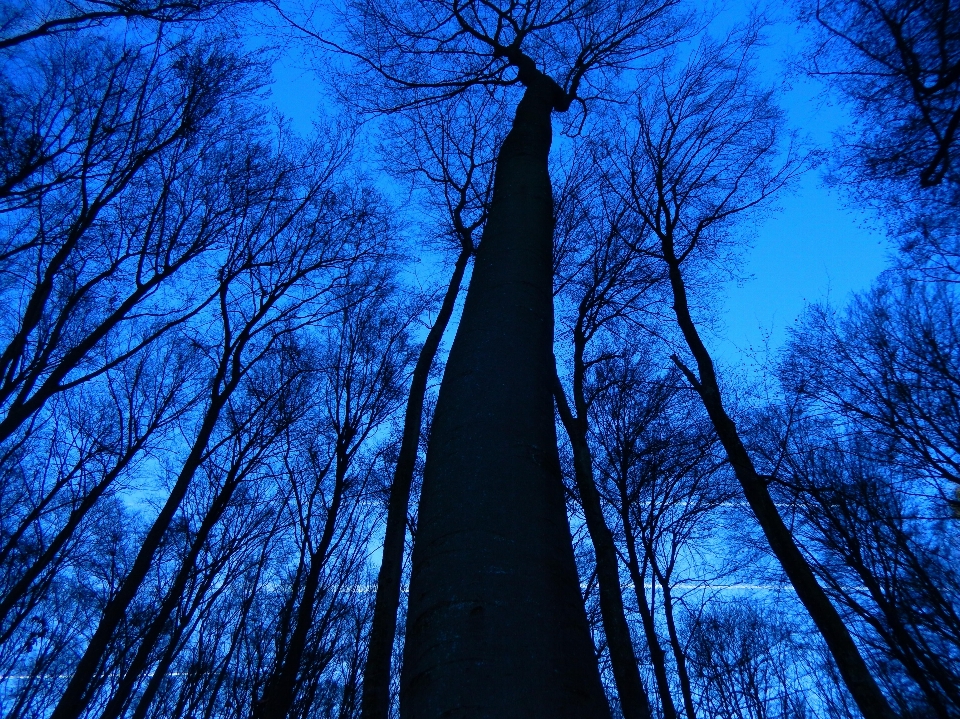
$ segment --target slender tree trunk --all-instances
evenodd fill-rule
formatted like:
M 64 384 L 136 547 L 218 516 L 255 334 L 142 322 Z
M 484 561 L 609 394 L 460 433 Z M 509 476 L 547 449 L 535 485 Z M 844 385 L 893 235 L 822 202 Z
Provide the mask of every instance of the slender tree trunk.
M 673 308 L 686 342 L 696 362 L 699 373 L 699 378 L 676 357 L 673 357 L 700 396 L 748 502 L 770 546 L 801 601 L 822 635 L 853 698 L 866 719 L 894 719 L 895 715 L 873 677 L 842 619 L 817 581 L 815 574 L 798 547 L 774 503 L 765 480 L 759 476 L 732 420 L 725 410 L 711 356 L 702 341 L 691 316 L 684 281 L 670 239 L 663 239 L 663 247 L 674 301 Z
M 874 620 L 875 628 L 880 635 L 885 637 L 893 655 L 900 661 L 907 673 L 919 687 L 935 712 L 940 719 L 949 719 L 950 711 L 944 702 L 944 697 L 931 683 L 931 678 L 941 687 L 949 702 L 955 707 L 960 707 L 960 691 L 937 663 L 929 661 L 930 653 L 928 647 L 921 648 L 904 621 L 902 613 L 881 586 L 877 579 L 860 557 L 856 557 L 854 561 L 847 562 L 860 578 L 874 602 L 881 611 L 887 623 L 887 628 Z
M 643 573 L 640 568 L 634 532 L 629 519 L 629 502 L 625 487 L 621 485 L 621 518 L 628 555 L 628 565 L 645 634 L 660 698 L 664 719 L 677 719 L 677 713 L 670 689 L 666 665 L 665 653 L 660 645 L 651 609 L 646 600 Z
M 236 383 L 232 381 L 224 391 L 216 394 L 212 399 L 190 453 L 163 507 L 149 530 L 129 572 L 121 584 L 119 589 L 105 607 L 99 623 L 63 694 L 50 719 L 75 719 L 82 714 L 90 700 L 90 685 L 107 651 L 115 630 L 121 623 L 129 606 L 147 575 L 156 553 L 173 519 L 202 460 L 220 413 Z M 213 386 L 220 384 L 223 376 L 217 376 Z
M 657 577 L 663 593 L 664 614 L 666 621 L 670 643 L 674 654 L 685 712 L 688 719 L 696 719 L 693 701 L 691 684 L 686 664 L 686 656 L 680 643 L 673 612 L 673 598 L 669 583 L 657 571 Z
M 254 704 L 254 719 L 283 719 L 289 715 L 295 701 L 297 692 L 297 681 L 303 662 L 320 584 L 321 575 L 333 537 L 346 483 L 346 475 L 349 465 L 347 446 L 353 435 L 347 427 L 345 432 L 350 439 L 338 441 L 334 488 L 320 540 L 315 548 L 309 552 L 309 564 L 302 597 L 296 613 L 290 639 L 283 656 L 278 656 L 278 663 L 272 676 L 267 680 L 262 700 Z
M 242 641 L 252 607 L 258 597 L 261 578 L 266 567 L 273 539 L 280 526 L 281 513 L 277 512 L 272 528 L 264 539 L 249 593 L 244 597 L 241 603 L 236 624 L 233 628 L 228 649 L 222 660 L 215 680 L 209 694 L 207 705 L 202 715 L 203 719 L 210 719 L 219 705 L 218 700 L 221 688 L 234 668 L 234 657 Z M 154 675 L 143 693 L 131 719 L 144 719 L 147 710 L 152 702 L 160 683 Z
M 499 152 L 491 207 L 458 331 L 447 363 L 431 431 L 415 539 L 399 708 L 404 719 L 434 719 L 442 716 L 563 719 L 609 716 L 576 570 L 560 472 L 553 405 L 552 198 L 547 162 L 551 139 L 551 116 L 559 88 L 535 70 L 526 72 L 526 89 L 512 128 Z
M 407 401 L 401 445 L 390 493 L 381 567 L 378 576 L 377 589 L 366 664 L 364 669 L 361 708 L 361 719 L 388 719 L 390 696 L 391 662 L 401 590 L 402 570 L 408 508 L 422 424 L 424 401 L 430 369 L 453 311 L 464 273 L 472 253 L 472 248 L 464 248 L 458 257 L 437 317 L 420 351 L 414 371 Z
M 162 602 L 153 615 L 135 656 L 119 683 L 99 719 L 118 719 L 124 710 L 140 676 L 147 668 L 154 648 L 174 611 L 180 603 L 189 581 L 196 571 L 196 562 L 211 532 L 221 518 L 242 478 L 243 467 L 237 464 L 232 469 L 201 523 L 175 577 Z
M 601 614 L 622 713 L 625 719 L 649 719 L 651 715 L 649 700 L 641 680 L 623 604 L 622 589 L 620 584 L 618 559 L 612 535 L 605 521 L 592 467 L 592 457 L 586 435 L 586 416 L 581 412 L 579 417 L 573 416 L 558 377 L 555 378 L 555 393 L 560 416 L 572 445 L 574 458 L 575 477 L 588 529 L 595 552 Z M 582 372 L 582 363 L 578 363 L 577 372 Z

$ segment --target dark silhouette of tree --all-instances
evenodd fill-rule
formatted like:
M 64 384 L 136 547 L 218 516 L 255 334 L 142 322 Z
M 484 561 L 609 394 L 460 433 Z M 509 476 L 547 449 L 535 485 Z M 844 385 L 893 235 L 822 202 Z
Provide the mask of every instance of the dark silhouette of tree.
M 0 51 L 42 38 L 73 33 L 101 27 L 117 19 L 158 25 L 166 23 L 208 23 L 232 8 L 253 3 L 248 0 L 212 0 L 199 2 L 183 0 L 158 0 L 144 3 L 133 0 L 85 0 L 63 4 L 54 2 L 26 2 L 17 7 L 12 5 L 5 8 L 0 16 Z
M 292 6 L 243 0 L 22 2 L 0 9 L 0 430 L 0 703 L 5 717 L 373 719 L 428 715 L 696 717 L 958 717 L 960 590 L 955 569 L 958 488 L 956 290 L 960 274 L 956 167 L 956 8 L 949 1 L 827 0 L 805 10 L 818 43 L 805 58 L 857 111 L 851 131 L 837 140 L 831 178 L 886 220 L 902 252 L 874 287 L 840 310 L 811 306 L 767 379 L 717 371 L 702 333 L 717 323 L 718 280 L 735 276 L 743 232 L 815 158 L 798 149 L 771 92 L 756 82 L 760 22 L 672 50 L 705 26 L 677 2 L 354 0 L 299 22 Z M 269 110 L 270 63 L 304 46 L 250 51 L 291 30 L 321 46 L 336 86 L 324 98 L 370 123 L 319 125 L 303 136 Z M 449 359 L 443 343 L 472 260 L 476 262 Z M 554 140 L 554 111 L 566 136 Z
M 570 325 L 561 331 L 572 339 L 571 398 L 569 402 L 558 371 L 555 393 L 558 412 L 572 447 L 575 479 L 579 501 L 593 545 L 603 628 L 622 712 L 625 717 L 651 716 L 649 701 L 640 677 L 623 603 L 619 566 L 613 536 L 607 524 L 594 475 L 594 462 L 588 439 L 590 408 L 595 397 L 588 384 L 592 368 L 609 356 L 601 349 L 605 334 L 611 332 L 615 323 L 651 302 L 651 290 L 660 280 L 649 265 L 649 258 L 634 252 L 622 241 L 620 224 L 626 213 L 618 203 L 605 207 L 601 193 L 599 202 L 591 203 L 588 197 L 596 191 L 596 184 L 588 176 L 563 183 L 565 212 L 573 215 L 572 222 L 559 222 L 563 230 L 581 235 L 579 241 L 564 238 L 559 242 L 568 248 L 554 284 L 559 287 L 559 296 L 572 305 Z
M 415 187 L 425 184 L 429 203 L 433 205 L 444 234 L 456 244 L 457 254 L 452 272 L 435 319 L 420 350 L 410 383 L 400 447 L 390 491 L 381 565 L 378 575 L 376 599 L 363 678 L 362 715 L 369 718 L 388 716 L 390 703 L 391 660 L 396 634 L 410 496 L 420 443 L 427 383 L 444 333 L 451 318 L 467 266 L 475 251 L 474 233 L 484 225 L 492 184 L 492 163 L 498 142 L 496 122 L 477 122 L 489 115 L 486 97 L 472 103 L 469 96 L 463 96 L 459 104 L 449 108 L 435 105 L 417 109 L 398 119 L 390 130 L 397 143 L 390 154 L 391 172 L 411 178 Z
M 230 184 L 214 180 L 204 162 L 230 142 L 230 130 L 242 132 L 244 116 L 228 129 L 219 127 L 225 108 L 257 84 L 258 68 L 222 42 L 203 46 L 188 39 L 167 45 L 159 40 L 126 50 L 104 39 L 93 39 L 38 58 L 37 65 L 53 64 L 46 76 L 28 66 L 23 87 L 12 93 L 20 125 L 9 132 L 36 155 L 28 172 L 4 181 L 3 210 L 13 221 L 3 240 L 5 300 L 17 319 L 12 319 L 0 350 L 0 442 L 8 439 L 56 394 L 83 383 L 117 365 L 198 310 L 192 294 L 176 288 L 188 301 L 166 291 L 199 256 L 221 246 L 240 209 L 210 202 Z M 216 170 L 229 176 L 233 169 L 223 163 Z
M 280 171 L 273 176 L 291 183 L 281 200 L 267 203 L 261 215 L 249 217 L 250 224 L 230 251 L 220 272 L 216 301 L 222 328 L 221 339 L 209 345 L 214 367 L 204 413 L 188 455 L 169 494 L 146 536 L 131 569 L 106 607 L 94 633 L 52 717 L 77 717 L 90 698 L 88 689 L 106 653 L 111 638 L 148 573 L 155 556 L 199 468 L 224 409 L 252 364 L 271 348 L 283 333 L 275 328 L 309 321 L 311 311 L 329 290 L 336 287 L 336 277 L 357 261 L 358 254 L 370 250 L 363 244 L 365 218 L 371 217 L 369 207 L 342 207 L 332 200 L 331 175 L 339 166 L 335 160 L 320 177 L 308 174 L 300 178 Z M 237 290 L 252 284 L 260 289 L 255 298 Z M 349 213 L 353 221 L 344 222 L 344 210 Z
M 950 438 L 952 342 L 950 285 L 924 286 L 900 272 L 887 274 L 871 291 L 855 297 L 843 313 L 821 305 L 809 309 L 789 344 L 779 371 L 784 389 L 783 406 L 765 417 L 760 441 L 768 464 L 777 468 L 775 486 L 798 514 L 798 531 L 823 583 L 868 647 L 891 695 L 905 714 L 916 711 L 944 717 L 956 715 L 958 703 L 953 657 L 957 654 L 956 576 L 945 569 L 941 552 L 950 552 L 949 530 L 943 525 L 955 521 L 956 484 L 949 469 L 954 452 Z
M 669 385 L 642 386 L 643 378 L 633 376 L 629 364 L 625 365 L 622 372 L 616 372 L 613 362 L 608 362 L 601 370 L 606 376 L 599 384 L 601 389 L 592 408 L 598 452 L 598 472 L 604 484 L 616 489 L 606 494 L 614 498 L 612 503 L 618 510 L 617 525 L 626 553 L 625 562 L 633 588 L 654 676 L 662 714 L 665 719 L 675 719 L 678 715 L 671 685 L 665 653 L 658 636 L 653 612 L 645 593 L 644 551 L 639 551 L 631 509 L 635 503 L 635 496 L 631 489 L 631 476 L 636 466 L 649 451 L 643 442 L 644 435 L 657 425 L 657 420 L 665 414 L 672 393 Z M 677 446 L 675 436 L 668 439 L 672 448 Z
M 361 74 L 376 81 L 377 92 L 358 99 L 373 109 L 394 110 L 453 99 L 473 87 L 523 86 L 524 92 L 511 128 L 498 153 L 492 201 L 458 331 L 447 364 L 430 435 L 414 549 L 401 690 L 403 712 L 435 715 L 461 707 L 503 715 L 603 715 L 607 711 L 589 638 L 564 509 L 552 405 L 552 197 L 547 163 L 553 110 L 563 112 L 638 57 L 674 38 L 663 38 L 670 3 L 637 3 L 619 6 L 557 3 L 363 3 L 353 5 L 352 39 Z
M 739 719 L 775 719 L 806 716 L 810 709 L 806 690 L 799 686 L 797 676 L 790 672 L 795 661 L 793 632 L 786 618 L 762 604 L 743 600 L 735 602 L 724 602 L 698 619 L 693 633 L 690 656 L 693 672 L 702 688 L 700 706 L 703 717 L 729 717 Z
M 953 0 L 821 0 L 804 11 L 820 33 L 811 53 L 812 71 L 829 79 L 852 105 L 855 134 L 848 142 L 858 180 L 928 187 L 960 183 L 956 162 L 960 143 L 960 19 L 960 6 Z
M 817 402 L 869 434 L 899 464 L 931 482 L 933 488 L 956 512 L 960 485 L 960 421 L 957 389 L 960 370 L 960 340 L 957 321 L 957 299 L 951 284 L 923 284 L 901 274 L 890 274 L 867 294 L 855 298 L 842 314 L 826 306 L 814 306 L 807 314 L 782 369 L 783 379 L 810 401 Z
M 620 554 L 624 559 L 632 584 L 664 716 L 679 715 L 673 693 L 678 690 L 686 717 L 696 716 L 695 698 L 687 666 L 687 639 L 681 637 L 682 623 L 677 617 L 686 602 L 677 584 L 694 587 L 692 594 L 703 595 L 696 585 L 707 585 L 734 573 L 724 555 L 708 539 L 725 532 L 723 508 L 735 496 L 732 488 L 720 473 L 721 465 L 715 433 L 676 369 L 659 374 L 647 348 L 629 347 L 621 356 L 598 366 L 592 382 L 597 395 L 592 411 L 595 427 L 593 436 L 602 491 L 616 518 Z M 670 665 L 660 640 L 663 626 L 674 663 Z M 698 607 L 686 611 L 695 615 Z
M 958 614 L 955 600 L 957 583 L 933 549 L 936 538 L 925 537 L 914 518 L 921 508 L 910 510 L 904 489 L 891 475 L 890 468 L 865 459 L 866 450 L 835 439 L 831 446 L 819 438 L 802 454 L 797 452 L 786 468 L 784 483 L 791 491 L 807 530 L 800 533 L 816 561 L 819 576 L 838 605 L 844 607 L 880 666 L 899 663 L 902 670 L 883 669 L 888 690 L 906 716 L 914 712 L 942 717 L 955 716 L 960 705 L 954 659 L 958 651 Z
M 886 222 L 906 253 L 900 260 L 935 275 L 957 278 L 960 254 L 960 173 L 956 164 L 960 142 L 960 6 L 952 0 L 823 0 L 802 5 L 802 16 L 815 35 L 805 64 L 808 71 L 823 80 L 848 106 L 852 120 L 835 151 L 834 180 L 841 182 L 856 202 L 872 207 Z
M 735 219 L 766 203 L 808 164 L 792 145 L 782 149 L 782 116 L 771 91 L 760 88 L 752 79 L 752 51 L 759 30 L 754 24 L 730 35 L 725 42 L 703 41 L 683 69 L 673 75 L 665 69 L 649 90 L 640 92 L 635 134 L 628 131 L 617 139 L 611 160 L 611 186 L 630 206 L 655 240 L 649 251 L 666 265 L 676 319 L 687 352 L 694 358 L 695 372 L 676 353 L 672 357 L 701 398 L 745 496 L 773 552 L 804 605 L 826 641 L 850 691 L 864 715 L 871 717 L 894 716 L 842 619 L 822 588 L 771 497 L 768 479 L 760 475 L 723 398 L 715 364 L 696 326 L 687 281 L 697 262 L 719 253 Z

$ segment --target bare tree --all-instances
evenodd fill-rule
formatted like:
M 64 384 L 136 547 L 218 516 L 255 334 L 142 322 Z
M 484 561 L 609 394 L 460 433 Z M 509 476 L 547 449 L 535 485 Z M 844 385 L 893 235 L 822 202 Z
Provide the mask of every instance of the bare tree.
M 419 108 L 395 122 L 391 130 L 396 144 L 389 156 L 392 172 L 410 177 L 416 187 L 426 185 L 427 200 L 433 207 L 443 234 L 457 246 L 457 254 L 453 269 L 436 316 L 419 353 L 410 384 L 400 448 L 390 492 L 381 566 L 378 575 L 376 599 L 363 678 L 362 715 L 367 719 L 386 719 L 389 713 L 391 660 L 395 640 L 410 496 L 420 442 L 427 383 L 444 333 L 451 318 L 467 266 L 475 251 L 475 234 L 485 223 L 492 183 L 493 156 L 499 144 L 497 123 L 476 121 L 488 116 L 489 99 L 482 97 L 472 102 L 470 95 L 464 95 L 456 105 Z
M 360 206 L 333 201 L 331 181 L 344 156 L 335 152 L 325 164 L 312 163 L 309 154 L 299 161 L 307 171 L 298 178 L 293 172 L 278 172 L 273 181 L 290 184 L 257 214 L 245 218 L 249 223 L 230 250 L 219 276 L 215 305 L 222 330 L 221 337 L 195 339 L 209 351 L 213 369 L 206 406 L 190 450 L 168 496 L 141 545 L 136 559 L 118 591 L 112 596 L 53 716 L 78 716 L 91 697 L 88 689 L 107 651 L 109 642 L 149 571 L 154 558 L 200 466 L 221 415 L 235 389 L 257 359 L 270 349 L 279 335 L 271 330 L 285 324 L 294 327 L 307 320 L 326 294 L 337 285 L 337 277 L 376 245 L 376 239 L 368 245 L 370 229 L 375 234 L 380 228 L 367 198 L 359 197 Z M 261 288 L 253 298 L 245 290 L 252 285 Z M 309 170 L 327 170 L 316 175 Z
M 564 183 L 563 210 L 574 215 L 574 221 L 560 226 L 580 235 L 580 242 L 560 240 L 566 247 L 579 243 L 579 252 L 568 251 L 555 283 L 560 288 L 559 296 L 573 306 L 568 328 L 562 320 L 563 332 L 572 342 L 571 375 L 572 404 L 568 399 L 558 371 L 555 393 L 559 415 L 571 443 L 577 493 L 594 549 L 601 615 L 622 714 L 630 719 L 651 716 L 648 696 L 640 677 L 623 603 L 617 554 L 613 536 L 606 522 L 594 474 L 594 463 L 588 439 L 590 410 L 596 389 L 589 385 L 593 368 L 609 356 L 602 343 L 617 322 L 651 302 L 651 290 L 660 280 L 651 269 L 648 257 L 631 250 L 623 240 L 621 225 L 627 212 L 617 203 L 604 207 L 602 193 L 595 204 L 587 198 L 597 190 L 588 176 L 578 181 Z
M 782 116 L 772 93 L 753 82 L 751 53 L 759 30 L 754 24 L 720 42 L 704 40 L 686 65 L 676 75 L 664 70 L 649 90 L 641 91 L 635 129 L 619 138 L 612 161 L 611 185 L 656 239 L 650 250 L 667 268 L 676 319 L 687 352 L 693 357 L 696 373 L 676 353 L 672 357 L 701 398 L 749 504 L 786 575 L 829 646 L 844 679 L 862 712 L 869 717 L 894 716 L 842 619 L 820 585 L 771 497 L 768 478 L 760 476 L 723 399 L 716 368 L 694 320 L 687 280 L 698 260 L 718 255 L 737 218 L 766 203 L 808 164 L 792 145 L 782 148 Z
M 672 693 L 678 688 L 685 716 L 694 718 L 696 711 L 687 662 L 687 649 L 678 615 L 686 594 L 702 597 L 709 592 L 703 588 L 734 571 L 719 545 L 710 540 L 726 531 L 722 507 L 731 500 L 732 489 L 720 472 L 723 463 L 717 455 L 717 440 L 701 408 L 693 404 L 677 370 L 659 374 L 649 355 L 653 348 L 645 345 L 641 351 L 624 349 L 622 355 L 599 366 L 592 381 L 598 396 L 592 410 L 595 426 L 592 440 L 597 448 L 601 492 L 617 518 L 619 551 L 629 572 L 664 716 L 678 716 Z M 663 626 L 673 659 L 672 668 L 659 638 Z M 669 679 L 672 669 L 677 681 Z
M 114 20 L 155 24 L 209 22 L 228 10 L 248 3 L 252 4 L 251 0 L 212 0 L 201 2 L 188 2 L 184 0 L 157 0 L 145 3 L 128 0 L 87 0 L 65 3 L 29 0 L 21 4 L 6 6 L 0 16 L 0 51 L 42 38 L 75 33 L 103 26 Z
M 788 619 L 771 608 L 747 599 L 723 602 L 698 619 L 693 631 L 690 656 L 694 675 L 702 688 L 700 706 L 704 717 L 729 717 L 739 719 L 790 719 L 807 716 L 812 707 L 806 699 L 807 691 L 798 687 L 804 678 L 792 672 L 801 650 Z
M 780 463 L 776 487 L 797 511 L 799 532 L 822 581 L 871 651 L 873 663 L 882 670 L 888 690 L 906 713 L 922 704 L 924 712 L 946 717 L 957 712 L 956 678 L 952 669 L 958 634 L 955 578 L 942 564 L 951 551 L 952 536 L 944 524 L 953 522 L 943 498 L 942 473 L 918 447 L 938 445 L 942 424 L 933 429 L 911 420 L 947 409 L 937 392 L 916 391 L 927 379 L 937 381 L 936 365 L 927 368 L 920 354 L 898 346 L 906 338 L 915 337 L 916 314 L 891 310 L 890 286 L 885 283 L 853 300 L 846 313 L 838 315 L 821 306 L 812 308 L 789 346 L 780 369 L 785 393 L 782 407 L 764 417 L 765 436 L 758 441 L 769 464 Z M 907 382 L 897 392 L 884 391 L 900 382 L 905 368 L 924 380 Z M 833 357 L 818 357 L 805 344 L 829 343 Z M 901 427 L 915 442 L 904 441 L 889 431 Z M 904 417 L 894 422 L 877 421 L 890 413 Z M 908 295 L 901 297 L 906 311 L 913 304 Z M 876 359 L 897 357 L 894 367 Z M 938 333 L 922 333 L 931 340 Z M 854 399 L 867 388 L 871 393 Z
M 960 354 L 957 297 L 951 284 L 917 282 L 901 273 L 890 273 L 865 294 L 854 298 L 846 310 L 838 311 L 826 306 L 811 307 L 791 344 L 781 370 L 782 380 L 808 404 L 816 404 L 870 433 L 884 453 L 926 480 L 947 506 L 959 508 L 960 478 L 960 426 L 958 389 Z
M 805 69 L 825 82 L 850 109 L 852 121 L 838 136 L 832 179 L 843 184 L 855 201 L 872 207 L 887 223 L 906 254 L 900 260 L 928 275 L 957 279 L 960 268 L 960 173 L 956 164 L 960 138 L 960 7 L 951 0 L 823 0 L 801 4 L 801 16 L 813 34 Z
M 831 80 L 852 104 L 856 135 L 850 143 L 855 170 L 861 181 L 888 181 L 927 188 L 943 183 L 957 185 L 960 181 L 956 162 L 960 139 L 960 5 L 952 0 L 822 0 L 805 9 L 807 17 L 815 23 L 820 35 L 812 53 L 812 71 Z
M 406 341 L 406 324 L 397 319 L 383 289 L 361 285 L 355 290 L 359 296 L 346 295 L 342 313 L 342 326 L 334 328 L 335 335 L 328 340 L 328 348 L 320 360 L 320 370 L 324 377 L 324 430 L 331 433 L 332 452 L 309 492 L 299 487 L 292 488 L 299 514 L 298 523 L 302 529 L 301 560 L 286 616 L 289 627 L 277 637 L 278 649 L 273 670 L 264 681 L 263 695 L 254 706 L 254 716 L 277 717 L 290 715 L 297 693 L 309 633 L 317 621 L 316 608 L 322 589 L 321 579 L 342 518 L 344 499 L 352 481 L 349 473 L 356 454 L 400 406 L 402 394 L 401 385 L 413 355 Z M 332 487 L 323 481 L 332 470 Z M 320 527 L 314 529 L 315 520 L 319 520 Z
M 10 312 L 5 316 L 0 351 L 0 442 L 9 439 L 56 394 L 80 385 L 124 361 L 158 336 L 192 315 L 204 302 L 177 281 L 204 254 L 224 247 L 225 237 L 242 216 L 241 204 L 231 208 L 223 199 L 235 186 L 238 170 L 215 156 L 250 127 L 252 117 L 238 105 L 231 122 L 224 123 L 226 110 L 257 84 L 260 69 L 222 42 L 203 45 L 188 38 L 168 44 L 160 38 L 130 49 L 94 36 L 70 42 L 61 52 L 45 43 L 25 72 L 21 87 L 6 88 L 13 94 L 18 126 L 10 132 L 36 155 L 28 170 L 6 180 L 1 204 L 6 220 L 2 242 L 3 278 L 0 288 Z M 269 201 L 270 183 L 249 186 L 249 203 Z
M 492 201 L 458 332 L 449 357 L 432 427 L 418 515 L 400 701 L 410 711 L 444 712 L 468 704 L 495 713 L 563 716 L 585 711 L 599 716 L 607 712 L 580 596 L 560 482 L 552 404 L 552 202 L 548 168 L 552 111 L 565 111 L 640 56 L 669 42 L 670 2 L 609 5 L 590 3 L 399 3 L 361 2 L 352 5 L 351 43 L 360 73 L 375 80 L 376 94 L 364 93 L 357 100 L 376 110 L 395 110 L 449 100 L 474 87 L 490 90 L 518 84 L 525 88 L 511 129 L 498 153 Z

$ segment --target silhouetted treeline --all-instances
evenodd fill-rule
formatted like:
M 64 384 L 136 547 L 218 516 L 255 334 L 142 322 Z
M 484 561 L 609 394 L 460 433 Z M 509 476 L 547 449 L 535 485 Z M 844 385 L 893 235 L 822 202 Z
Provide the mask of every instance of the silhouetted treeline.
M 853 117 L 829 148 L 812 147 L 788 123 L 777 80 L 760 62 L 770 23 L 757 15 L 717 33 L 692 3 L 480 2 L 366 0 L 313 8 L 228 0 L 196 3 L 2 2 L 0 22 L 0 717 L 74 719 L 400 717 L 401 666 L 429 655 L 404 657 L 408 587 L 427 447 L 487 411 L 464 400 L 432 414 L 476 257 L 491 302 L 476 301 L 447 386 L 467 397 L 500 330 L 525 341 L 523 312 L 549 317 L 532 298 L 515 319 L 510 294 L 513 231 L 553 243 L 553 319 L 552 350 L 513 391 L 553 396 L 560 461 L 548 446 L 534 461 L 564 498 L 593 650 L 577 660 L 596 661 L 611 716 L 641 719 L 960 718 L 960 8 L 955 0 L 831 0 L 799 7 L 807 53 L 794 64 L 823 84 Z M 851 206 L 868 210 L 892 240 L 889 266 L 868 290 L 807 307 L 777 354 L 749 374 L 713 355 L 724 282 L 735 278 L 752 229 L 807 172 L 820 172 Z M 328 63 L 330 115 L 302 134 L 270 107 L 272 49 L 259 42 L 270 33 Z M 441 632 L 426 598 L 445 554 L 424 549 L 415 641 Z M 435 489 L 429 518 L 434 548 L 446 509 L 472 504 Z M 490 417 L 490 437 L 527 432 L 516 417 Z M 430 666 L 402 685 L 428 707 Z M 536 271 L 546 299 L 550 256 L 540 253 Z M 434 458 L 427 479 L 447 470 Z

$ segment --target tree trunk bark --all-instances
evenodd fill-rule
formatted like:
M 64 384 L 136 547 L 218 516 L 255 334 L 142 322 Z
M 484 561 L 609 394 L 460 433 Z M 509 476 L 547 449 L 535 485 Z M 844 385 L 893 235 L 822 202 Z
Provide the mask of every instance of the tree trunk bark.
M 431 431 L 414 548 L 400 700 L 401 716 L 407 719 L 453 717 L 573 719 L 609 717 L 576 570 L 560 472 L 553 405 L 552 198 L 547 161 L 551 140 L 551 113 L 556 101 L 556 85 L 540 74 L 528 84 L 512 128 L 499 152 L 492 204 L 459 328 L 448 360 Z
M 391 662 L 401 590 L 402 570 L 409 501 L 421 431 L 425 393 L 430 370 L 443 335 L 453 311 L 461 283 L 472 251 L 464 247 L 459 255 L 438 315 L 420 351 L 413 375 L 408 397 L 401 445 L 390 493 L 381 567 L 378 574 L 377 589 L 369 642 L 368 655 L 364 671 L 361 711 L 361 719 L 388 719 L 390 695 Z

